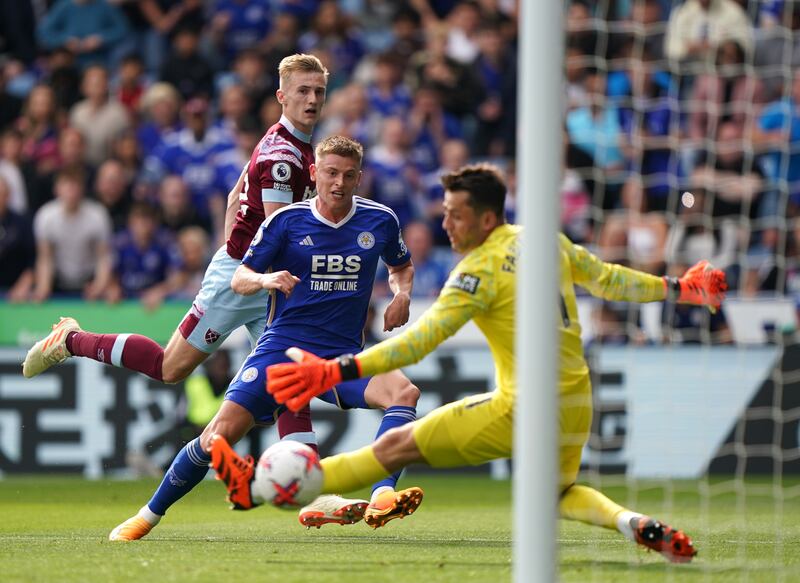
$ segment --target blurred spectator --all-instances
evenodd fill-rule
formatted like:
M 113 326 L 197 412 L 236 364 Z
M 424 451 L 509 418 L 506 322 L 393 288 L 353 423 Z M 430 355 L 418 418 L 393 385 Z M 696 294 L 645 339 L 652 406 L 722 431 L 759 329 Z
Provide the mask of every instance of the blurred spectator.
M 439 178 L 457 169 L 469 162 L 469 149 L 467 143 L 459 138 L 445 141 L 441 149 L 441 164 L 439 168 L 422 176 L 422 186 L 424 193 L 422 214 L 431 228 L 435 245 L 449 246 L 449 240 L 442 226 L 444 189 Z
M 35 40 L 35 33 L 36 23 L 32 0 L 0 0 L 0 55 L 4 54 L 27 65 L 31 64 L 37 55 L 37 48 Z M 4 126 L 0 124 L 0 130 Z
M 365 87 L 357 83 L 350 83 L 332 94 L 326 103 L 323 115 L 323 120 L 317 130 L 320 136 L 325 137 L 335 134 L 348 136 L 364 144 L 367 149 L 376 141 L 382 118 L 373 110 L 369 106 Z
M 28 209 L 28 194 L 21 166 L 22 154 L 22 136 L 17 130 L 9 129 L 0 134 L 0 179 L 4 180 L 8 193 L 7 208 L 16 213 L 24 215 Z
M 49 71 L 49 79 L 48 84 L 53 91 L 58 108 L 64 111 L 70 110 L 81 98 L 81 70 L 77 67 L 74 53 L 65 48 L 60 48 L 52 51 L 47 58 L 47 67 Z
M 6 84 L 6 76 L 4 70 L 0 66 L 0 131 L 9 127 L 19 116 L 22 109 L 22 100 L 16 96 L 8 92 Z
M 477 108 L 477 118 L 478 124 L 475 139 L 476 148 L 473 152 L 477 155 L 494 157 L 513 154 L 516 137 L 516 76 L 517 62 L 514 50 L 505 44 L 498 25 L 482 25 L 476 35 L 479 51 L 473 65 L 475 76 L 482 81 L 483 97 Z
M 287 55 L 299 52 L 298 42 L 301 33 L 298 18 L 288 10 L 281 10 L 274 14 L 271 30 L 262 43 L 263 53 L 261 60 L 265 71 L 276 71 L 281 59 Z
M 691 177 L 692 184 L 701 186 L 712 199 L 710 207 L 713 216 L 741 215 L 745 217 L 756 217 L 762 193 L 766 190 L 764 174 L 759 165 L 755 163 L 752 149 L 744 150 L 743 128 L 731 120 L 720 125 L 718 138 L 713 148 L 703 153 Z
M 130 122 L 128 113 L 123 105 L 109 94 L 109 85 L 108 72 L 101 66 L 91 66 L 85 70 L 82 85 L 82 91 L 85 99 L 74 106 L 70 113 L 70 124 L 81 132 L 86 140 L 86 160 L 96 166 L 110 156 L 113 141 L 129 128 Z
M 205 231 L 210 232 L 210 223 L 207 218 L 202 218 L 192 204 L 188 189 L 181 178 L 176 175 L 168 175 L 160 182 L 158 194 L 162 225 L 171 231 L 175 235 L 187 227 L 194 226 L 201 226 Z
M 0 174 L 0 263 L 3 267 L 0 271 L 0 296 L 4 296 L 10 301 L 24 301 L 33 283 L 33 272 L 35 256 L 35 246 L 32 228 L 29 219 L 23 215 L 9 208 L 10 196 L 9 186 L 4 177 Z
M 137 178 L 142 165 L 143 158 L 141 154 L 137 138 L 133 131 L 129 130 L 124 133 L 117 138 L 112 145 L 112 158 L 122 164 L 125 181 L 129 184 L 133 184 Z
M 160 71 L 160 80 L 170 84 L 175 87 L 184 99 L 200 96 L 210 99 L 213 95 L 213 69 L 209 62 L 199 51 L 200 34 L 196 29 L 188 26 L 177 29 L 172 44 L 172 49 L 170 55 L 164 63 Z
M 144 68 L 144 64 L 141 58 L 136 54 L 131 54 L 123 58 L 119 66 L 115 90 L 116 98 L 128 111 L 131 115 L 134 120 L 139 110 L 139 105 L 145 90 Z
M 55 182 L 56 199 L 44 205 L 37 213 L 34 219 L 34 230 L 37 248 L 35 272 L 35 286 L 32 296 L 33 301 L 41 302 L 49 298 L 52 293 L 79 295 L 88 300 L 98 299 L 106 292 L 111 280 L 111 256 L 110 252 L 111 222 L 107 212 L 99 203 L 84 199 L 83 177 L 71 172 L 61 172 Z
M 130 182 L 126 179 L 124 167 L 119 161 L 111 159 L 104 162 L 98 169 L 94 185 L 94 197 L 106 210 L 111 220 L 113 232 L 122 231 L 128 224 L 128 217 L 132 202 L 129 190 Z
M 754 65 L 756 72 L 763 80 L 767 94 L 770 100 L 780 99 L 785 85 L 791 81 L 787 74 L 788 70 L 796 70 L 800 65 L 800 2 L 787 2 L 783 4 L 784 18 L 777 21 L 775 25 L 766 29 L 761 28 L 756 39 L 754 57 Z
M 145 161 L 144 178 L 146 183 L 153 186 L 169 174 L 180 175 L 191 193 L 191 203 L 203 217 L 210 217 L 215 223 L 215 233 L 221 233 L 226 203 L 223 192 L 217 190 L 216 181 L 218 161 L 220 154 L 235 147 L 226 134 L 217 128 L 209 127 L 208 102 L 201 98 L 194 98 L 187 102 L 184 108 L 184 116 L 185 128 L 166 137 L 164 141 Z
M 365 154 L 363 187 L 361 189 L 365 196 L 390 207 L 395 213 L 402 227 L 419 216 L 417 186 L 419 178 L 415 169 L 409 158 L 408 147 L 408 137 L 405 124 L 401 118 L 391 117 L 385 120 L 382 127 L 380 142 Z
M 792 214 L 796 216 L 800 205 L 800 71 L 796 71 L 792 79 L 791 90 L 787 98 L 772 103 L 765 106 L 759 118 L 750 140 L 757 149 L 766 152 L 761 161 L 765 173 L 772 182 L 788 193 Z
M 740 5 L 733 0 L 688 0 L 681 5 L 674 8 L 670 15 L 665 41 L 665 51 L 673 70 L 682 74 L 697 73 L 716 56 L 717 48 L 721 42 L 729 40 L 737 42 L 744 52 L 752 51 L 753 37 L 752 27 L 747 15 Z
M 271 27 L 269 0 L 216 0 L 210 10 L 209 17 L 210 31 L 214 43 L 217 47 L 222 57 L 223 65 L 227 68 L 241 50 L 259 45 L 267 35 Z
M 179 232 L 177 242 L 179 256 L 176 264 L 165 281 L 146 290 L 141 297 L 141 301 L 147 309 L 154 310 L 158 308 L 165 299 L 171 299 L 191 302 L 200 290 L 204 274 L 209 262 L 209 239 L 205 231 L 198 227 L 186 227 Z
M 631 4 L 629 19 L 637 48 L 637 53 L 648 52 L 660 67 L 666 68 L 667 63 L 662 63 L 665 56 L 664 48 L 666 35 L 665 4 L 659 0 L 634 0 Z
M 407 131 L 410 144 L 410 159 L 418 171 L 422 173 L 427 173 L 436 169 L 439 164 L 439 152 L 447 140 L 462 138 L 461 126 L 456 118 L 443 109 L 439 92 L 435 87 L 423 86 L 415 92 L 413 106 L 407 118 Z
M 115 282 L 109 288 L 107 297 L 111 302 L 123 298 L 134 298 L 146 293 L 152 287 L 163 283 L 167 278 L 168 273 L 174 262 L 171 252 L 173 241 L 166 231 L 159 229 L 157 210 L 144 203 L 135 203 L 131 208 L 127 221 L 127 228 L 116 235 L 113 242 Z
M 620 107 L 620 122 L 626 137 L 626 151 L 631 175 L 626 182 L 638 182 L 632 188 L 644 188 L 647 209 L 651 211 L 667 210 L 671 200 L 670 195 L 677 187 L 677 180 L 681 175 L 679 169 L 679 157 L 674 146 L 678 131 L 677 106 L 669 74 L 659 70 L 651 55 L 646 50 L 641 59 L 629 58 L 630 69 L 628 73 L 631 93 L 629 105 Z
M 162 143 L 166 136 L 173 132 L 180 130 L 182 126 L 179 117 L 181 102 L 180 96 L 173 86 L 166 83 L 157 83 L 148 88 L 141 101 L 141 106 L 144 119 L 137 129 L 137 138 L 143 159 L 149 156 Z
M 40 171 L 29 166 L 24 168 L 29 198 L 30 213 L 34 213 L 43 205 L 53 199 L 55 176 L 62 171 L 67 171 L 82 178 L 84 186 L 87 190 L 93 181 L 95 169 L 86 160 L 86 144 L 82 134 L 76 128 L 66 127 L 59 133 L 57 145 L 57 163 L 54 168 L 47 171 Z
M 139 9 L 144 20 L 149 24 L 149 28 L 144 29 L 145 33 L 143 39 L 143 52 L 147 70 L 152 73 L 160 71 L 164 61 L 164 57 L 168 52 L 169 40 L 175 35 L 176 31 L 184 27 L 190 27 L 200 31 L 205 23 L 202 0 L 139 0 Z
M 664 274 L 664 247 L 668 230 L 667 222 L 663 214 L 656 212 L 648 212 L 646 195 L 640 181 L 633 180 L 628 182 L 622 196 L 623 209 L 606 215 L 604 224 L 599 235 L 599 254 L 605 261 L 623 264 L 638 270 L 658 275 Z
M 93 64 L 107 66 L 111 50 L 115 44 L 123 40 L 128 30 L 127 22 L 119 9 L 105 0 L 60 0 L 47 12 L 38 27 L 37 36 L 40 44 L 47 49 L 66 48 L 77 55 L 79 64 L 83 67 Z
M 480 80 L 475 77 L 471 68 L 460 63 L 446 54 L 448 31 L 445 27 L 438 26 L 428 30 L 425 49 L 413 56 L 410 63 L 411 69 L 410 78 L 412 89 L 416 89 L 423 85 L 429 85 L 438 89 L 442 98 L 442 105 L 449 112 L 461 118 L 472 114 L 481 97 L 481 89 Z
M 584 53 L 578 44 L 572 42 L 568 42 L 565 48 L 565 69 L 566 93 L 566 107 L 567 111 L 575 108 L 589 105 L 589 100 L 584 81 L 588 68 L 593 60 L 593 57 Z
M 374 67 L 372 81 L 367 88 L 367 96 L 369 108 L 383 118 L 393 116 L 405 116 L 411 108 L 412 102 L 411 94 L 407 86 L 402 83 L 402 71 L 399 60 L 393 55 L 389 54 L 382 54 L 377 57 Z
M 566 166 L 566 159 L 564 163 L 560 191 L 561 203 L 560 228 L 575 243 L 583 244 L 591 241 L 591 200 L 585 184 L 578 172 Z
M 232 84 L 225 87 L 221 93 L 219 103 L 219 117 L 215 125 L 227 134 L 229 139 L 233 142 L 239 123 L 252 112 L 252 105 L 249 97 L 245 89 L 240 84 Z
M 412 56 L 424 48 L 424 33 L 421 27 L 420 17 L 415 10 L 401 4 L 398 6 L 394 6 L 395 12 L 391 20 L 391 29 L 390 46 L 386 49 L 400 60 L 402 70 L 406 70 Z M 380 34 L 385 37 L 385 31 Z
M 319 5 L 310 25 L 309 30 L 300 36 L 298 43 L 301 52 L 317 54 L 324 51 L 330 58 L 326 64 L 331 74 L 331 81 L 343 80 L 351 76 L 358 62 L 364 54 L 364 48 L 355 28 L 350 20 L 341 10 L 336 0 L 323 0 Z
M 239 53 L 234 63 L 232 73 L 222 76 L 218 84 L 223 89 L 229 85 L 236 85 L 242 88 L 246 94 L 250 107 L 250 114 L 257 114 L 264 100 L 273 96 L 277 85 L 273 86 L 273 80 L 266 69 L 263 56 L 254 49 L 246 49 Z
M 447 56 L 464 65 L 472 64 L 478 55 L 479 49 L 477 37 L 482 15 L 478 6 L 475 2 L 468 0 L 463 2 L 459 2 L 447 16 L 446 21 L 448 27 Z
M 619 114 L 617 107 L 607 101 L 605 93 L 606 85 L 606 76 L 596 71 L 589 71 L 585 78 L 585 84 L 591 105 L 573 109 L 567 113 L 566 122 L 570 143 L 592 158 L 593 166 L 602 173 L 604 180 L 603 185 L 605 190 L 602 203 L 602 208 L 612 208 L 616 206 L 620 181 L 620 172 L 623 168 L 625 160 L 621 148 L 622 129 L 620 125 Z
M 45 85 L 37 85 L 29 94 L 24 107 L 22 115 L 17 122 L 17 127 L 23 135 L 23 161 L 32 164 L 36 171 L 44 173 L 55 169 L 58 164 L 58 155 L 57 110 L 53 90 Z
M 276 96 L 273 95 L 265 99 L 262 103 L 258 113 L 258 118 L 262 125 L 264 127 L 268 128 L 278 122 L 282 114 L 282 106 L 278 101 Z
M 414 267 L 414 282 L 411 295 L 412 298 L 426 298 L 431 299 L 437 297 L 448 277 L 452 264 L 452 255 L 448 253 L 444 254 L 444 259 L 436 251 L 433 244 L 433 234 L 427 223 L 415 221 L 406 225 L 403 229 L 403 239 L 411 255 Z M 388 271 L 382 262 L 378 270 L 376 292 L 386 297 L 393 297 L 387 281 Z
M 752 127 L 765 96 L 762 82 L 749 71 L 745 63 L 745 54 L 741 45 L 734 41 L 723 41 L 718 45 L 715 73 L 698 76 L 686 106 L 690 113 L 688 123 L 688 136 L 691 145 L 706 140 L 713 139 L 717 134 L 719 125 L 726 122 L 731 122 L 747 131 Z

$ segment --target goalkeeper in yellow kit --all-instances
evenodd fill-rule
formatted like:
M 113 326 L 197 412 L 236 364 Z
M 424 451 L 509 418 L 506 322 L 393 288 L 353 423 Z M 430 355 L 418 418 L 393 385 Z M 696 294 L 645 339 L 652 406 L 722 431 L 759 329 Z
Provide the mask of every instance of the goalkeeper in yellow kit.
M 487 338 L 496 365 L 498 389 L 442 406 L 417 421 L 388 432 L 367 448 L 322 459 L 325 492 L 346 492 L 361 488 L 412 463 L 426 463 L 434 467 L 474 465 L 512 456 L 514 403 L 516 395 L 514 339 L 515 331 L 516 262 L 521 227 L 504 223 L 505 184 L 498 170 L 491 165 L 470 165 L 441 178 L 445 188 L 443 225 L 456 252 L 465 254 L 432 307 L 408 330 L 361 353 L 326 361 L 300 349 L 289 349 L 295 362 L 268 367 L 267 389 L 280 403 L 297 412 L 313 398 L 343 381 L 393 370 L 419 361 L 472 318 Z M 596 490 L 575 484 L 580 464 L 581 451 L 589 435 L 592 415 L 592 400 L 589 370 L 583 353 L 574 287 L 575 283 L 604 299 L 643 302 L 667 300 L 719 307 L 726 288 L 724 273 L 703 262 L 690 269 L 682 279 L 663 278 L 604 262 L 560 234 L 560 330 L 559 395 L 560 512 L 563 517 L 618 530 L 629 539 L 657 551 L 672 561 L 688 562 L 696 553 L 688 536 L 656 520 L 621 507 Z M 212 463 L 230 490 L 249 488 L 252 472 L 221 439 L 212 442 Z M 397 500 L 398 512 L 409 513 L 415 509 L 402 506 L 420 502 Z

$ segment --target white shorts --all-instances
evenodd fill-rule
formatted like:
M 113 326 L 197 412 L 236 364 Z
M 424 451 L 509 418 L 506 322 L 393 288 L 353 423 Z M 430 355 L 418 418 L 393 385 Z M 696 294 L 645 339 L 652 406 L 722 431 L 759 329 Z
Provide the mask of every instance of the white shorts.
M 216 252 L 205 273 L 200 290 L 191 307 L 179 326 L 180 333 L 190 344 L 199 350 L 208 353 L 213 353 L 234 330 L 241 326 L 246 326 L 254 347 L 265 328 L 267 311 L 268 294 L 264 289 L 248 297 L 234 293 L 230 285 L 234 273 L 241 261 L 230 257 L 224 245 Z

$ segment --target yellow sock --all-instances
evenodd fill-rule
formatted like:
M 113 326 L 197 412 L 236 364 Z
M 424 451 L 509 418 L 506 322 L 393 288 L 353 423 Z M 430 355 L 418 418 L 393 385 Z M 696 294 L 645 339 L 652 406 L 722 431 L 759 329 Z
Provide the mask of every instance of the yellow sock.
M 559 510 L 562 517 L 611 529 L 618 530 L 617 518 L 624 512 L 630 512 L 614 502 L 600 492 L 589 487 L 578 485 L 572 485 L 561 498 L 559 505 Z
M 352 452 L 344 453 L 320 460 L 324 472 L 323 493 L 346 493 L 369 485 L 390 475 L 377 459 L 371 445 Z

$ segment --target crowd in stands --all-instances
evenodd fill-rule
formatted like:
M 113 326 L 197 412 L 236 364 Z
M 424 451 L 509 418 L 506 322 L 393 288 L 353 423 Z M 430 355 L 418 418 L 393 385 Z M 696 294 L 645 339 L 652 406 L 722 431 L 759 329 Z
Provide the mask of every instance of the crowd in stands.
M 104 301 L 137 298 L 153 309 L 167 298 L 192 299 L 211 253 L 222 241 L 225 197 L 263 132 L 280 118 L 275 72 L 280 58 L 298 51 L 316 53 L 331 71 L 327 104 L 314 139 L 335 133 L 351 135 L 367 147 L 360 193 L 392 207 L 400 218 L 417 270 L 415 297 L 434 298 L 455 261 L 441 224 L 441 173 L 473 160 L 493 160 L 509 173 L 508 216 L 514 217 L 518 0 L 0 0 L 0 295 L 13 302 L 46 300 L 55 294 Z M 656 274 L 679 273 L 699 258 L 709 258 L 727 272 L 732 288 L 742 295 L 800 293 L 800 35 L 800 1 L 789 0 L 566 0 L 562 231 L 605 258 Z M 608 340 L 640 338 L 637 308 L 603 305 L 596 313 L 596 329 Z M 672 307 L 664 316 L 677 337 L 688 341 L 699 324 L 726 341 L 725 315 Z

